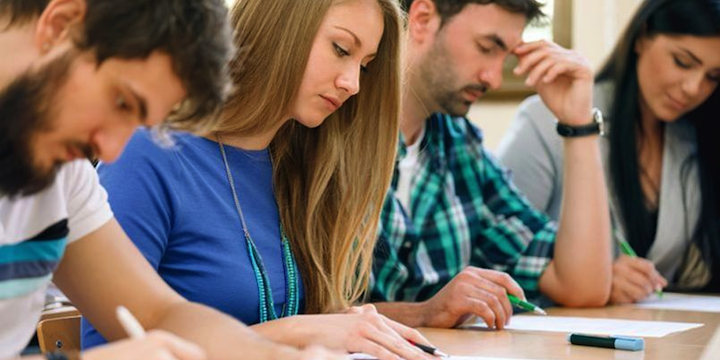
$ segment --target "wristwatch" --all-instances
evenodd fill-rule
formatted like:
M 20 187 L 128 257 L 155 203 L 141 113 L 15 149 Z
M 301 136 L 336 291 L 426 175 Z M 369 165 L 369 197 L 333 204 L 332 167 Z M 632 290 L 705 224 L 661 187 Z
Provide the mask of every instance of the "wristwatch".
M 592 121 L 589 125 L 573 126 L 557 122 L 556 123 L 556 130 L 559 135 L 563 137 L 580 137 L 599 134 L 601 136 L 605 135 L 604 128 L 604 122 L 602 112 L 596 108 L 592 108 Z

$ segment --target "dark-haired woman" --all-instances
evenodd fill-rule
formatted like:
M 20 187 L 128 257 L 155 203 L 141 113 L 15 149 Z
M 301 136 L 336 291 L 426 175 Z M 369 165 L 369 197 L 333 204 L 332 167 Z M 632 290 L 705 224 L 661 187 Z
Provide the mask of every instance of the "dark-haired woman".
M 606 136 L 603 154 L 610 195 L 616 243 L 625 239 L 637 253 L 638 258 L 621 255 L 614 261 L 611 303 L 627 303 L 642 300 L 664 287 L 684 291 L 720 291 L 720 138 L 720 89 L 720 0 L 646 0 L 634 16 L 622 39 L 597 77 L 594 102 L 606 113 Z M 554 217 L 558 216 L 562 201 L 562 149 L 551 114 L 535 95 L 524 102 L 509 133 L 500 145 L 499 154 L 504 164 L 513 171 L 515 182 L 536 206 Z

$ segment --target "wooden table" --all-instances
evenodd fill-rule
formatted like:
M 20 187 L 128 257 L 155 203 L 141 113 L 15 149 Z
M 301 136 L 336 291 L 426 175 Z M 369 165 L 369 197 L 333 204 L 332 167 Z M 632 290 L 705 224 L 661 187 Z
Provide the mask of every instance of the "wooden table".
M 713 337 L 720 324 L 720 313 L 659 310 L 637 308 L 632 306 L 616 306 L 596 309 L 577 309 L 555 308 L 547 309 L 549 315 L 624 319 L 635 320 L 689 322 L 706 324 L 701 327 L 683 332 L 671 334 L 661 338 L 645 338 L 645 351 L 635 352 L 571 345 L 566 341 L 567 333 L 547 332 L 531 332 L 510 330 L 500 331 L 469 329 L 420 329 L 425 336 L 443 351 L 452 355 L 534 359 L 579 359 L 652 360 L 695 360 L 701 358 L 706 347 Z M 720 353 L 716 358 L 720 360 Z

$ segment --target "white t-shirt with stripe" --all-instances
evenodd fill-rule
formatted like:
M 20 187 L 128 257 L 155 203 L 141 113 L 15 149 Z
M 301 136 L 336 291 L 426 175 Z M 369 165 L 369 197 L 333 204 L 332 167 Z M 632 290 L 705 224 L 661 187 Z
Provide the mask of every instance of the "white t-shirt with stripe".
M 33 335 L 43 307 L 45 291 L 68 244 L 96 230 L 113 218 L 113 214 L 107 201 L 107 194 L 100 184 L 95 170 L 87 160 L 78 160 L 64 165 L 59 171 L 52 186 L 36 195 L 11 198 L 0 194 L 0 359 L 12 358 L 19 354 Z

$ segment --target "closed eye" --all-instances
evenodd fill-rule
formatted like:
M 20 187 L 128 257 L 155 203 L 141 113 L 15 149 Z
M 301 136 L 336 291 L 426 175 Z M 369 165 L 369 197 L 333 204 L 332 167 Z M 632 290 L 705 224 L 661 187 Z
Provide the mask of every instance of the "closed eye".
M 490 54 L 492 51 L 492 49 L 484 46 L 480 44 L 477 44 L 477 47 L 479 51 L 483 54 Z
M 673 59 L 676 65 L 681 68 L 686 69 L 690 69 L 691 67 L 691 65 L 686 63 L 681 60 L 676 56 L 673 56 Z
M 349 56 L 350 55 L 349 52 L 337 44 L 333 42 L 333 46 L 337 55 L 341 57 Z
M 122 94 L 118 94 L 115 101 L 116 105 L 116 107 L 120 110 L 124 112 L 130 112 L 132 109 L 128 103 L 126 97 Z

